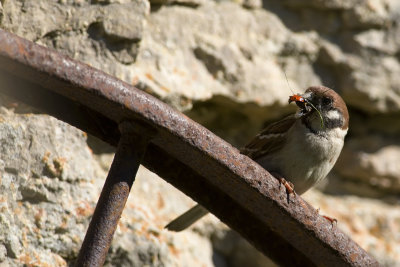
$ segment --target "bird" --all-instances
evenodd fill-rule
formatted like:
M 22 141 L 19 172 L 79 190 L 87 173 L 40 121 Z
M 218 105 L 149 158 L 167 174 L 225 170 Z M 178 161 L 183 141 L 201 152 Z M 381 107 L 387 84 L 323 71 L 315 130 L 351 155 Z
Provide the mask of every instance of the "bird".
M 311 86 L 302 94 L 296 94 L 289 97 L 289 104 L 294 101 L 299 108 L 295 113 L 269 125 L 258 134 L 246 145 L 239 151 L 260 165 L 278 179 L 280 183 L 285 185 L 288 194 L 302 194 L 320 181 L 324 179 L 333 167 L 340 155 L 349 126 L 349 115 L 347 107 L 342 97 L 333 90 L 324 86 Z M 208 213 L 207 209 L 198 204 L 165 226 L 167 230 L 179 232 L 185 229 Z

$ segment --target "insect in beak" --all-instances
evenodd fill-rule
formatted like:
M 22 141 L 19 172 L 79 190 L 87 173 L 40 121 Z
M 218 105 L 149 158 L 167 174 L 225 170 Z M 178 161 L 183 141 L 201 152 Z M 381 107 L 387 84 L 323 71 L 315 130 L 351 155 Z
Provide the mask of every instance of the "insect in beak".
M 310 111 L 311 111 L 309 106 L 307 105 L 308 103 L 305 98 L 298 94 L 293 94 L 295 95 L 290 96 L 288 102 L 289 104 L 293 102 L 295 102 L 297 106 L 301 109 L 304 114 Z
M 299 94 L 295 94 L 291 96 L 290 96 L 288 101 L 289 105 L 291 102 L 295 102 L 297 106 L 301 109 L 301 113 L 304 114 L 305 114 L 311 111 L 312 107 L 317 112 L 320 118 L 321 122 L 321 129 L 324 128 L 324 123 L 323 118 L 319 110 L 309 101 L 300 95 Z
M 288 101 L 290 105 L 291 102 L 297 102 L 295 103 L 299 102 L 304 103 L 305 101 L 305 100 L 301 95 L 297 94 L 290 96 Z

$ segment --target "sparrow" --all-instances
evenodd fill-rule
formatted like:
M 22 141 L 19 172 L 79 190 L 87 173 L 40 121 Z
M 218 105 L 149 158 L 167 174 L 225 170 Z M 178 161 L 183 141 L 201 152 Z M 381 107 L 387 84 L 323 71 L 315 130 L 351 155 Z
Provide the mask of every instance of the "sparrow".
M 345 101 L 333 90 L 323 86 L 312 86 L 307 89 L 304 94 L 291 96 L 288 103 L 295 102 L 299 108 L 296 113 L 269 125 L 258 134 L 245 146 L 241 149 L 241 153 L 248 156 L 268 171 L 285 186 L 288 194 L 293 193 L 302 194 L 326 177 L 336 162 L 342 149 L 349 125 L 349 116 Z M 184 230 L 209 212 L 199 204 L 192 208 L 168 224 L 165 228 L 172 231 L 179 231 Z

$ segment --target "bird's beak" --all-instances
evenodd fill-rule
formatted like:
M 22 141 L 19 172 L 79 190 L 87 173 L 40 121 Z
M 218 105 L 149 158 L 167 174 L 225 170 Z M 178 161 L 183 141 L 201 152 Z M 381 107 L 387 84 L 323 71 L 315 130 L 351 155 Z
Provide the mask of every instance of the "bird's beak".
M 299 114 L 302 116 L 306 115 L 307 114 L 312 111 L 312 105 L 309 104 L 312 98 L 312 96 L 310 92 L 306 92 L 306 93 L 300 95 L 302 99 L 302 101 L 296 101 L 296 105 L 300 108 Z
M 321 122 L 321 129 L 324 128 L 324 121 L 320 111 L 321 109 L 321 104 L 319 103 L 314 103 L 312 102 L 313 98 L 313 96 L 311 92 L 307 92 L 300 96 L 303 97 L 305 103 L 304 108 L 301 109 L 299 113 L 303 116 L 307 115 L 315 111 L 319 116 L 319 118 Z

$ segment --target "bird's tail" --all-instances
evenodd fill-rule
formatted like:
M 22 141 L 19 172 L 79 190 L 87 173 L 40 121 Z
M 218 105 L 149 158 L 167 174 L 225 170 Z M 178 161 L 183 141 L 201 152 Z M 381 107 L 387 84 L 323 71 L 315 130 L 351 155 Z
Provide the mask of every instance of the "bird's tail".
M 165 228 L 171 231 L 179 232 L 187 228 L 193 224 L 195 222 L 207 214 L 208 212 L 204 207 L 198 204 L 197 205 L 187 211 L 166 225 Z

